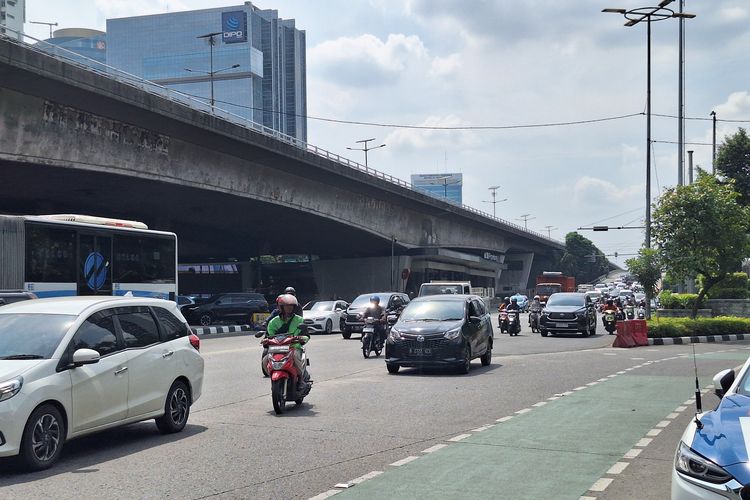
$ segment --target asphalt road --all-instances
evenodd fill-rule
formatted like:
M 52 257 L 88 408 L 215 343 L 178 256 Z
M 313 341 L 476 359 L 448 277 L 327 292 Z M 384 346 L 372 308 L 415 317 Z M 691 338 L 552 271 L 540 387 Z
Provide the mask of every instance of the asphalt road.
M 603 468 L 618 461 L 618 454 L 651 420 L 660 421 L 670 412 L 671 398 L 688 399 L 692 392 L 688 346 L 665 346 L 627 350 L 609 348 L 612 337 L 600 334 L 593 337 L 546 337 L 525 332 L 516 338 L 497 334 L 492 366 L 482 368 L 476 359 L 468 376 L 436 370 L 424 373 L 405 368 L 397 375 L 387 374 L 382 358 L 363 359 L 357 339 L 343 340 L 340 335 L 314 336 L 308 349 L 315 386 L 303 405 L 275 417 L 270 398 L 270 383 L 260 375 L 258 340 L 247 336 L 203 338 L 201 351 L 206 359 L 206 380 L 203 397 L 194 405 L 187 429 L 178 435 L 161 436 L 151 421 L 69 442 L 60 462 L 50 471 L 33 474 L 20 473 L 9 460 L 0 461 L 0 497 L 9 498 L 282 498 L 309 498 L 332 490 L 334 486 L 376 471 L 386 473 L 349 490 L 342 496 L 364 494 L 375 484 L 423 486 L 425 478 L 419 469 L 424 457 L 399 467 L 391 466 L 408 457 L 423 457 L 422 451 L 448 445 L 430 455 L 450 478 L 450 456 L 473 443 L 454 443 L 449 439 L 481 429 L 510 414 L 522 435 L 532 436 L 569 423 L 592 427 L 576 449 L 585 454 L 598 456 L 584 476 L 598 476 Z M 638 497 L 665 498 L 669 490 L 669 462 L 684 422 L 675 421 L 662 438 L 665 442 L 639 457 L 611 486 L 606 498 L 633 498 L 634 492 L 652 491 L 659 494 Z M 736 348 L 730 355 L 699 357 L 702 385 L 710 383 L 710 375 L 726 367 L 739 365 L 746 352 L 743 344 L 698 345 L 698 353 Z M 614 393 L 627 395 L 627 405 L 649 407 L 636 425 L 605 425 L 613 416 L 598 400 Z M 507 489 L 472 495 L 499 498 L 529 481 L 529 474 L 551 475 L 556 472 L 530 468 L 518 476 L 504 478 Z M 480 445 L 473 453 L 477 465 L 491 475 L 506 468 L 501 456 L 488 458 Z M 560 489 L 551 492 L 555 498 L 579 498 L 587 489 L 566 479 L 564 471 L 558 474 Z M 626 375 L 601 385 L 605 390 L 574 391 L 621 371 Z M 501 445 L 505 440 L 498 425 L 482 433 L 482 438 Z M 452 498 L 439 485 L 424 494 L 433 498 Z M 613 433 L 619 436 L 609 453 L 586 451 L 603 449 Z M 516 442 L 513 453 L 529 452 L 533 447 Z M 379 487 L 370 497 L 394 498 Z M 587 415 L 580 423 L 569 416 L 577 410 Z M 566 404 L 537 405 L 553 397 Z M 656 392 L 643 390 L 659 382 Z M 641 364 L 637 371 L 624 371 Z M 538 460 L 527 453 L 525 460 Z M 558 435 L 566 434 L 561 426 Z

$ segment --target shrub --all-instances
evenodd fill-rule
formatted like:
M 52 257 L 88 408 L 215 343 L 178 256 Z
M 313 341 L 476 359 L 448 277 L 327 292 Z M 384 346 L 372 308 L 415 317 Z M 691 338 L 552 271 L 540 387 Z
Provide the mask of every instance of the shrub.
M 711 299 L 744 299 L 748 298 L 748 277 L 747 273 L 741 272 L 736 272 L 728 275 L 719 283 L 712 288 L 709 293 Z
M 664 318 L 652 320 L 648 322 L 648 336 L 652 338 L 683 337 L 719 335 L 750 334 L 750 318 L 732 317 L 718 317 L 714 318 L 698 318 L 694 320 L 689 318 Z
M 698 294 L 685 294 L 673 293 L 670 291 L 663 291 L 659 296 L 661 307 L 665 309 L 692 309 L 698 297 Z

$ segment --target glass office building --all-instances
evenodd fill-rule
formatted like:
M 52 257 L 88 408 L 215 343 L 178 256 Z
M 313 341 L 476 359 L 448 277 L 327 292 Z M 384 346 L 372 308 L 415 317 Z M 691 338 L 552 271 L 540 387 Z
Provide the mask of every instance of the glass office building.
M 306 87 L 305 32 L 296 29 L 293 20 L 279 20 L 277 10 L 260 10 L 249 2 L 238 6 L 169 13 L 107 20 L 107 64 L 116 68 L 201 99 L 209 107 L 212 86 L 216 106 L 306 142 L 307 138 L 306 115 Z
M 0 34 L 4 34 L 22 40 L 23 37 L 13 32 L 6 31 L 5 27 L 9 28 L 17 32 L 23 32 L 25 19 L 25 0 L 0 0 Z
M 442 197 L 460 204 L 462 203 L 462 189 L 463 181 L 461 173 L 448 173 L 446 174 L 416 174 L 411 176 L 411 183 L 416 189 L 427 191 L 438 197 Z
M 55 30 L 52 38 L 43 41 L 36 44 L 41 49 L 61 57 L 68 58 L 87 65 L 103 70 L 106 63 L 106 55 L 107 41 L 105 33 L 97 30 L 77 28 Z

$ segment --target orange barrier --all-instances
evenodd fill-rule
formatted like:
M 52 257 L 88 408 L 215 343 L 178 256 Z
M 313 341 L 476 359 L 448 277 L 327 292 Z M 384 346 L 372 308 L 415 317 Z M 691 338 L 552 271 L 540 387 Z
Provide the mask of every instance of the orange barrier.
M 617 335 L 613 343 L 613 347 L 620 347 L 625 348 L 648 345 L 647 328 L 646 320 L 625 320 L 617 322 Z

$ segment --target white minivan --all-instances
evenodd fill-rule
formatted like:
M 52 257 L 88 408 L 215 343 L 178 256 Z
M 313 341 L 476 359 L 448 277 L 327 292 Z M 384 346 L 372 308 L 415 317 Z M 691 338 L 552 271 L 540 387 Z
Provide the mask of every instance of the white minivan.
M 162 433 L 179 432 L 186 426 L 192 404 L 201 396 L 204 362 L 199 352 L 200 340 L 192 332 L 174 302 L 158 299 L 102 296 L 37 299 L 0 307 L 0 457 L 19 455 L 25 466 L 33 471 L 48 468 L 58 459 L 67 440 L 116 426 L 154 418 L 157 426 Z

